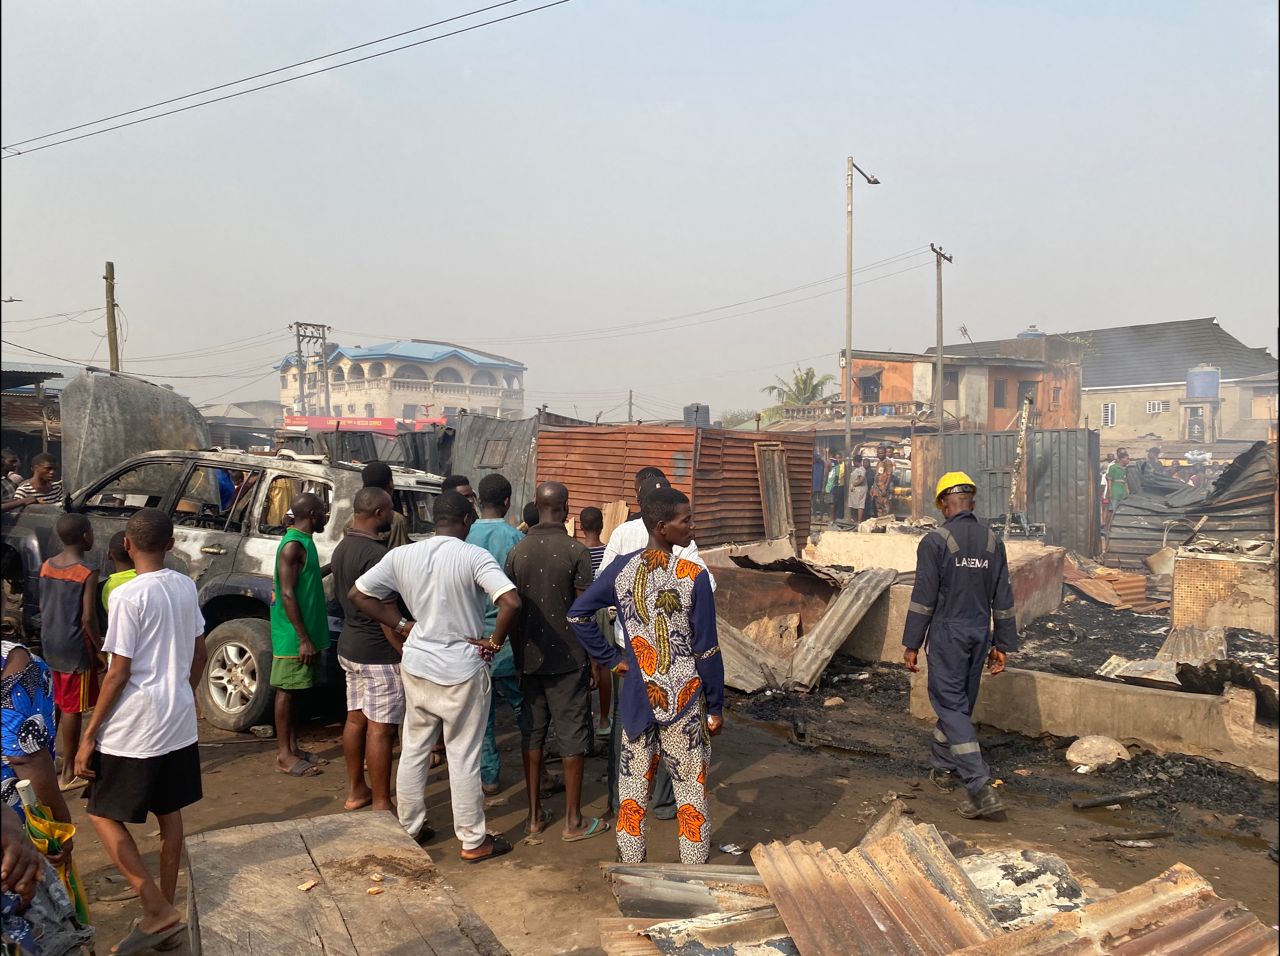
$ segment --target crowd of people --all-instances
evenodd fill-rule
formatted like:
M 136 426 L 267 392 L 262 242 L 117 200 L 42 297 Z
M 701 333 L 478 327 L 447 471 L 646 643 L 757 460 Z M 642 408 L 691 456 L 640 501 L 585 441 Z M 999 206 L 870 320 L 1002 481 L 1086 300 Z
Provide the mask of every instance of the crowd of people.
M 896 465 L 888 445 L 881 445 L 877 447 L 875 458 L 830 456 L 825 460 L 819 450 L 815 449 L 813 457 L 813 484 L 812 489 L 815 515 L 820 513 L 822 502 L 829 511 L 831 521 L 844 520 L 847 510 L 857 525 L 868 519 L 893 515 L 895 490 L 897 490 Z
M 333 615 L 343 619 L 334 650 L 345 681 L 347 712 L 342 738 L 347 784 L 345 809 L 390 811 L 420 844 L 434 838 L 424 795 L 432 768 L 448 761 L 454 832 L 462 861 L 476 864 L 512 852 L 512 844 L 486 827 L 485 797 L 501 790 L 503 768 L 495 730 L 499 711 L 509 708 L 519 732 L 527 835 L 544 833 L 555 816 L 546 801 L 563 791 L 562 841 L 579 842 L 614 832 L 620 860 L 645 860 L 648 815 L 677 820 L 682 861 L 706 862 L 712 826 L 707 796 L 712 737 L 721 732 L 724 682 L 716 635 L 713 576 L 697 552 L 690 501 L 655 467 L 634 476 L 639 512 L 613 530 L 605 544 L 602 510 L 586 506 L 575 517 L 584 541 L 570 534 L 570 494 L 562 482 L 544 481 L 513 526 L 511 483 L 500 474 L 488 474 L 474 490 L 466 476 L 450 476 L 433 505 L 434 536 L 411 542 L 395 502 L 389 465 L 367 464 L 349 523 L 328 564 L 322 564 L 314 541 L 330 520 L 329 503 L 311 493 L 293 498 L 276 555 L 270 617 L 276 738 L 274 770 L 294 778 L 321 774 L 327 761 L 302 747 L 298 732 L 300 695 L 321 684 Z M 184 810 L 202 798 L 195 693 L 206 663 L 204 624 L 194 582 L 164 565 L 173 544 L 173 520 L 160 509 L 142 508 L 107 547 L 114 572 L 103 579 L 90 563 L 94 531 L 84 514 L 63 513 L 55 526 L 62 549 L 40 569 L 43 660 L 16 641 L 4 641 L 5 936 L 17 940 L 30 919 L 77 930 L 73 903 L 52 868 L 70 864 L 74 840 L 37 864 L 12 832 L 25 818 L 16 783 L 29 779 L 39 800 L 57 821 L 70 822 L 67 794 L 85 788 L 88 817 L 105 851 L 139 900 L 143 911 L 111 953 L 175 949 L 186 929 L 175 904 Z M 55 467 L 37 457 L 32 479 L 19 480 L 5 461 L 11 500 L 63 501 Z M 600 817 L 584 812 L 585 760 L 602 745 L 608 753 L 609 798 Z M 158 819 L 161 845 L 158 875 L 151 873 L 127 827 Z M 559 780 L 546 770 L 553 747 L 563 770 Z
M 1141 461 L 1134 460 L 1126 447 L 1117 447 L 1114 453 L 1108 453 L 1102 463 L 1101 474 L 1103 523 L 1108 525 L 1119 504 L 1132 495 L 1140 493 L 1144 490 L 1144 479 L 1151 477 L 1172 478 L 1193 488 L 1209 490 L 1222 472 L 1223 466 L 1206 461 L 1191 461 L 1186 464 L 1167 465 L 1161 457 L 1162 451 L 1159 446 L 1151 446 Z

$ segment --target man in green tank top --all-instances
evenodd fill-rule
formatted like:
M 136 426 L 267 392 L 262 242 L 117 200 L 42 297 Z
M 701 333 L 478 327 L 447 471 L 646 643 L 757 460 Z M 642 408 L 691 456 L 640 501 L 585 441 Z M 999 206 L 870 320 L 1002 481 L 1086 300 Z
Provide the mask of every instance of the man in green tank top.
M 276 555 L 271 625 L 273 656 L 270 684 L 275 690 L 275 718 L 277 742 L 276 771 L 297 777 L 320 774 L 319 761 L 311 754 L 299 748 L 295 729 L 295 703 L 298 692 L 309 690 L 321 681 L 320 652 L 330 645 L 325 595 L 321 581 L 326 570 L 321 567 L 312 535 L 323 531 L 329 516 L 327 507 L 317 495 L 305 493 L 294 499 L 291 506 L 294 522 L 282 539 Z

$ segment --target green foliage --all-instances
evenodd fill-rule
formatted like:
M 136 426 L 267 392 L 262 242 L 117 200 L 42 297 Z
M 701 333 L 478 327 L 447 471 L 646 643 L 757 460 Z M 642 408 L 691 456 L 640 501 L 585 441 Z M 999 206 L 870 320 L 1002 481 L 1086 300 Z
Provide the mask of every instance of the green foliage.
M 788 382 L 779 376 L 775 384 L 766 386 L 761 390 L 773 396 L 778 406 L 790 407 L 814 404 L 823 400 L 826 396 L 828 386 L 834 380 L 834 376 L 829 374 L 818 376 L 812 366 L 803 370 L 797 367 L 793 372 L 792 380 Z

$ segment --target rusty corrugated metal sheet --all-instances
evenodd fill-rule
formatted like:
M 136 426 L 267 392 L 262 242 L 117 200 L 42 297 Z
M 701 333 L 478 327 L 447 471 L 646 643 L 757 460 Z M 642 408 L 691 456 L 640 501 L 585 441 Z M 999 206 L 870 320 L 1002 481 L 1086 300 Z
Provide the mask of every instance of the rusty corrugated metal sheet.
M 539 426 L 538 417 L 510 421 L 474 413 L 458 418 L 457 435 L 452 448 L 451 473 L 469 476 L 475 489 L 487 474 L 500 473 L 512 484 L 512 507 L 508 517 L 509 523 L 516 524 L 521 520 L 521 510 L 524 504 L 533 499 L 535 486 L 533 461 Z
M 626 500 L 633 511 L 638 507 L 634 497 L 634 473 L 644 466 L 657 466 L 665 472 L 673 486 L 689 495 L 693 503 L 697 528 L 695 536 L 700 548 L 759 540 L 765 536 L 755 444 L 760 441 L 783 445 L 798 542 L 803 545 L 809 535 L 812 492 L 811 464 L 813 443 L 812 435 L 761 435 L 679 426 L 610 426 L 598 427 L 543 429 L 538 435 L 536 481 L 558 480 L 569 487 L 571 513 L 619 499 Z
M 897 832 L 864 848 L 857 848 L 845 854 L 817 843 L 761 844 L 751 854 L 801 956 L 844 956 L 848 954 L 944 954 L 992 939 L 1001 929 L 972 883 L 958 866 L 935 827 L 924 824 Z
M 1218 897 L 1205 879 L 1184 864 L 1177 864 L 1153 880 L 1038 924 L 957 951 L 965 956 L 1071 956 L 1097 954 L 1132 956 L 1139 954 L 1198 954 L 1210 952 L 1235 956 L 1274 956 L 1280 936 L 1237 902 Z

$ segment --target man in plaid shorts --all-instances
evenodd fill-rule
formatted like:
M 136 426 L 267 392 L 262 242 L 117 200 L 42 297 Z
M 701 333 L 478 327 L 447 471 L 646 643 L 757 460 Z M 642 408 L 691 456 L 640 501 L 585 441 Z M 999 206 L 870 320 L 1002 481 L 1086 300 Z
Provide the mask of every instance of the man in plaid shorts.
M 368 618 L 350 601 L 349 592 L 357 579 L 381 560 L 388 550 L 382 539 L 392 523 L 392 499 L 383 488 L 365 487 L 358 492 L 353 503 L 354 519 L 331 557 L 334 588 L 344 611 L 344 623 L 336 649 L 346 680 L 348 713 L 342 738 L 349 785 L 344 807 L 350 811 L 371 805 L 374 810 L 396 810 L 391 798 L 392 751 L 405 711 L 405 695 L 400 673 L 400 663 L 403 638 L 393 630 Z

